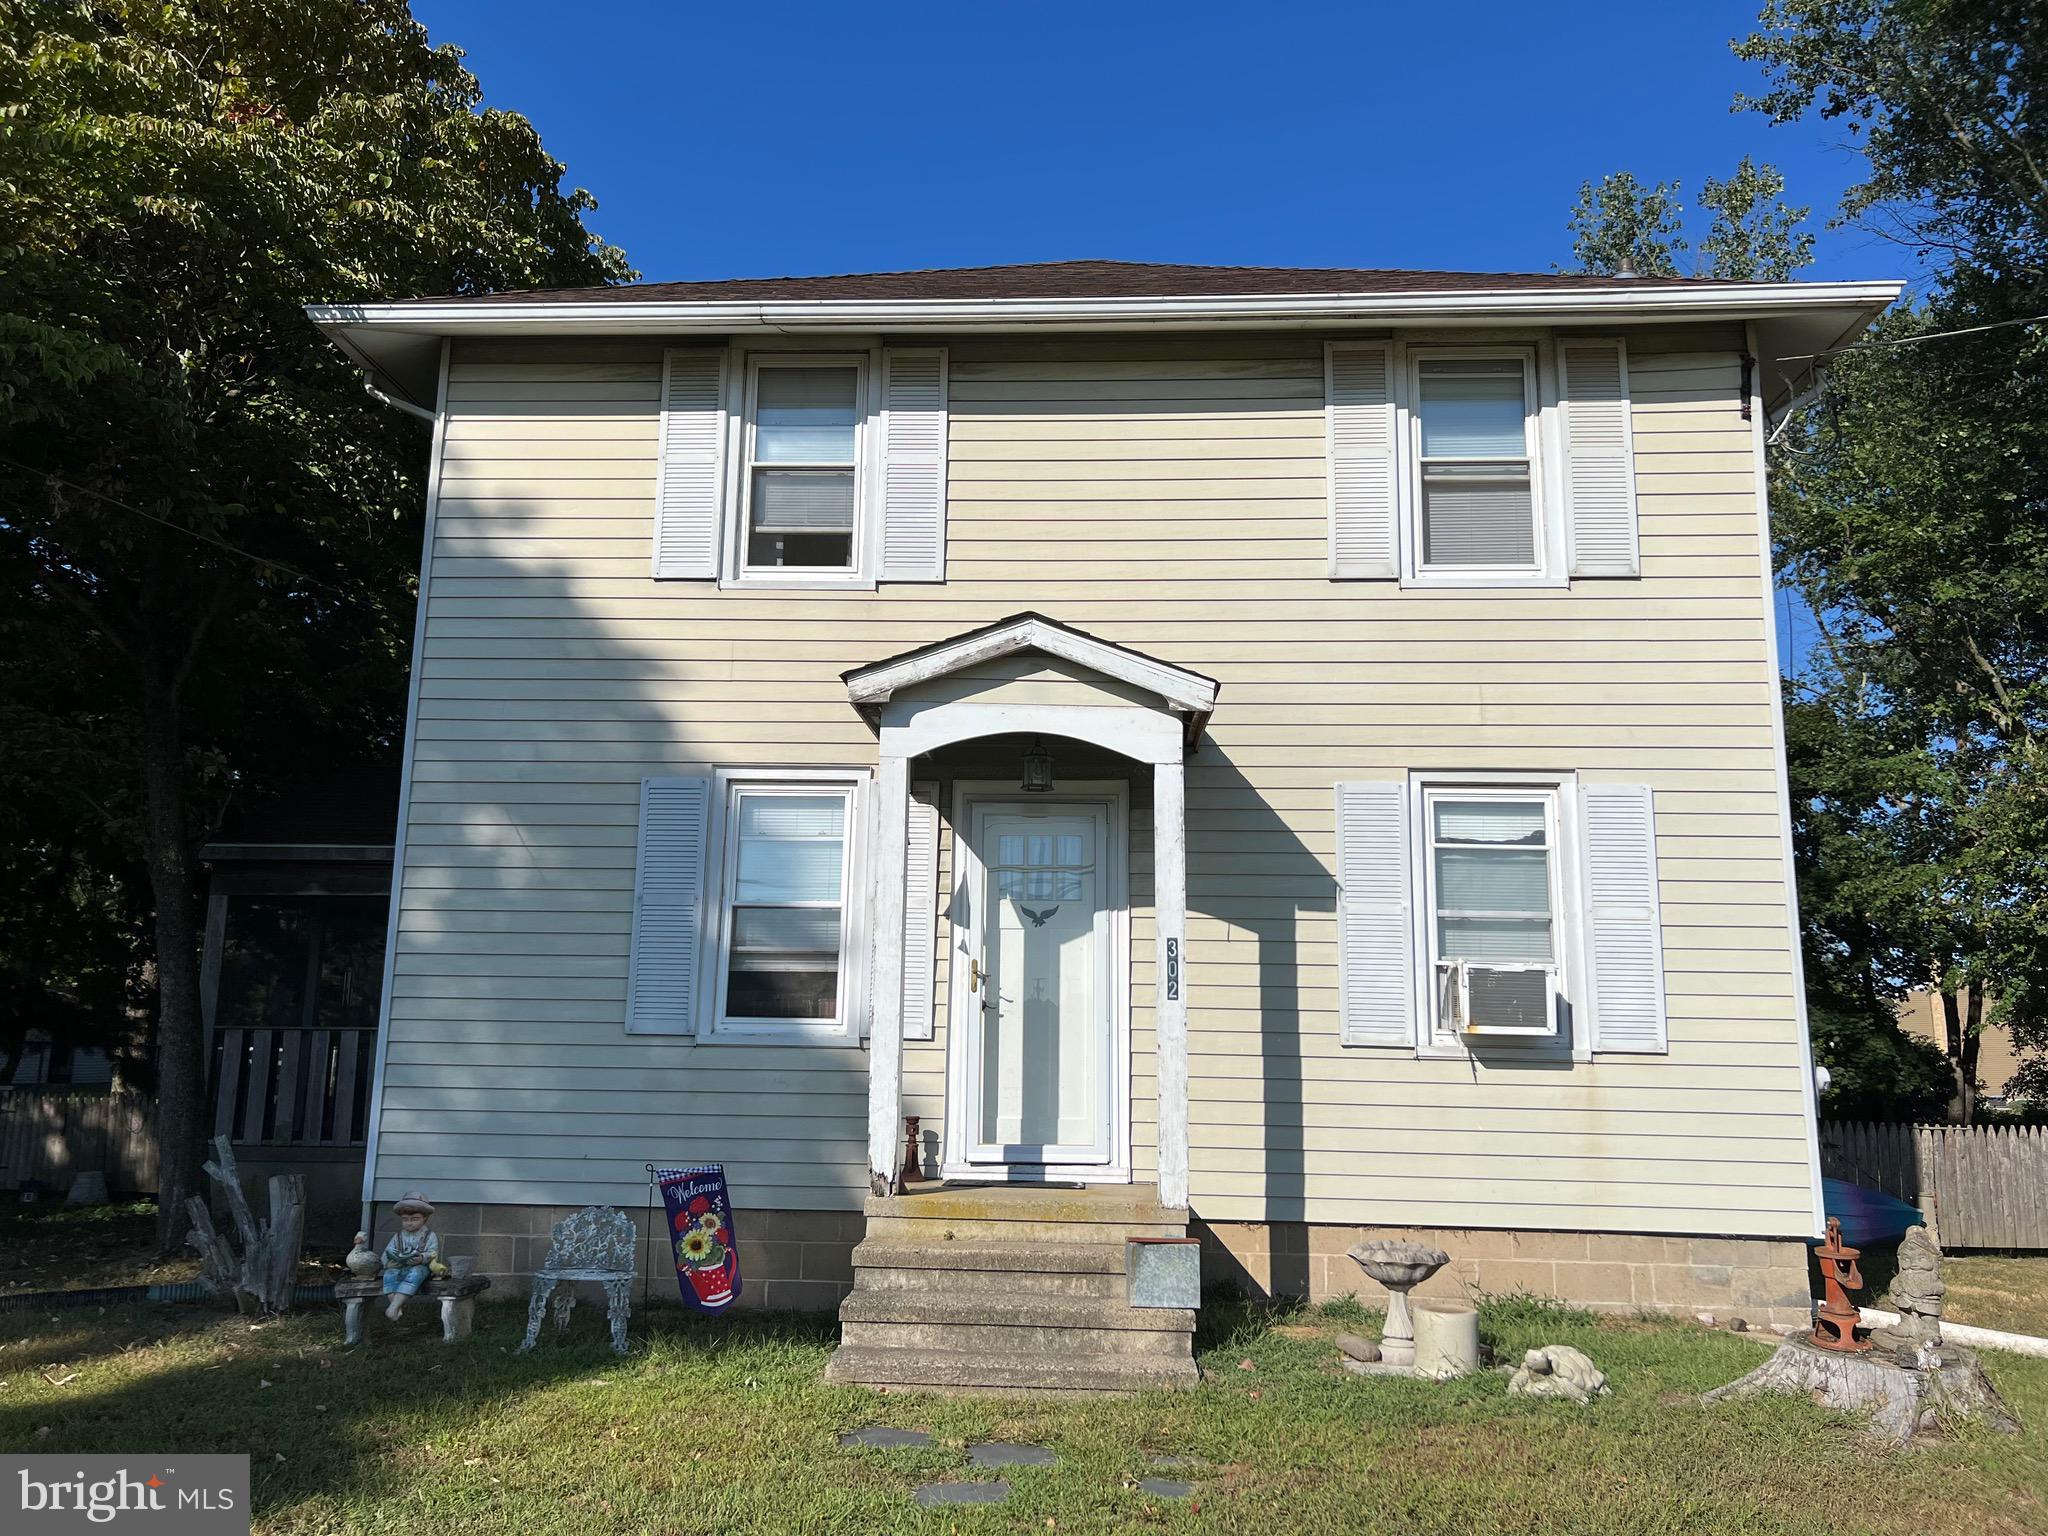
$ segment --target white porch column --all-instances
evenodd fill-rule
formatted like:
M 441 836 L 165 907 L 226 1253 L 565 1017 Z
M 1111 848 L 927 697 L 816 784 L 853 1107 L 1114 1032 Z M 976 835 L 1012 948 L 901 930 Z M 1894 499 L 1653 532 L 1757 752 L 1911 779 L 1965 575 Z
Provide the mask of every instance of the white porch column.
M 869 1157 L 871 1191 L 879 1197 L 896 1192 L 902 1145 L 901 1093 L 903 1018 L 903 952 L 908 786 L 908 758 L 891 752 L 886 737 L 879 763 L 870 910 L 873 927 L 869 1053 Z
M 1177 757 L 1154 765 L 1155 1030 L 1157 1058 L 1157 1154 L 1159 1197 L 1164 1207 L 1186 1209 L 1189 1199 L 1188 1058 L 1186 991 L 1185 763 Z

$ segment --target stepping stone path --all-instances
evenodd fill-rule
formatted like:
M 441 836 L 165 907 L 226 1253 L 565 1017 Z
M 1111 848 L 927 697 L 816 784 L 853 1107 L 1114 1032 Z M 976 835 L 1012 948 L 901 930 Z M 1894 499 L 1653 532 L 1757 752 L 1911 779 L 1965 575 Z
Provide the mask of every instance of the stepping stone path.
M 923 1484 L 913 1491 L 913 1499 L 920 1507 L 995 1504 L 1007 1498 L 1011 1485 L 1005 1480 L 953 1480 Z M 969 1463 L 974 1468 L 991 1469 L 1015 1466 L 1050 1466 L 1056 1464 L 1056 1454 L 1048 1447 L 1012 1442 L 991 1442 L 969 1447 Z M 884 1426 L 870 1426 L 840 1435 L 840 1446 L 890 1449 L 931 1447 L 935 1442 L 930 1434 Z M 1189 1498 L 1196 1492 L 1194 1483 L 1159 1477 L 1139 1478 L 1137 1486 L 1144 1493 L 1157 1498 Z M 1162 1470 L 1191 1466 L 1189 1458 L 1162 1455 L 1148 1457 L 1148 1465 Z
M 934 1482 L 914 1489 L 913 1499 L 919 1506 L 928 1508 L 946 1505 L 1000 1503 L 1008 1494 L 1011 1486 L 1005 1481 Z
M 838 1444 L 843 1447 L 863 1447 L 888 1449 L 929 1447 L 934 1444 L 932 1436 L 924 1432 L 904 1430 L 886 1426 L 870 1426 L 840 1435 Z
M 975 1467 L 992 1468 L 1011 1466 L 1050 1466 L 1056 1463 L 1056 1456 L 1049 1448 L 1021 1443 L 993 1442 L 971 1447 L 970 1452 L 970 1464 Z

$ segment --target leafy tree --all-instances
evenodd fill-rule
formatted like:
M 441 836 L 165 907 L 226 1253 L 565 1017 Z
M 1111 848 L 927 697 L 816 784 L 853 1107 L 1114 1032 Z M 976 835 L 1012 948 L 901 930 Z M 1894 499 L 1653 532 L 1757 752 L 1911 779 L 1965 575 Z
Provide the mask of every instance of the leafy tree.
M 1783 201 L 1786 180 L 1774 165 L 1758 165 L 1746 154 L 1729 180 L 1706 179 L 1699 204 L 1713 213 L 1712 225 L 1699 247 L 1707 276 L 1734 281 L 1787 281 L 1812 262 L 1815 236 L 1798 228 L 1810 213 L 1810 206 L 1790 207 Z
M 2037 288 L 2043 278 L 2043 230 L 2048 228 L 2048 163 L 2042 156 L 2041 102 L 2048 97 L 2039 8 L 2022 0 L 1769 0 L 1759 17 L 1762 29 L 1736 45 L 1736 56 L 1760 65 L 1771 77 L 1766 94 L 1738 101 L 1784 124 L 1812 114 L 1844 125 L 1864 154 L 1868 175 L 1843 198 L 1842 215 L 1892 237 L 1941 264 L 1943 288 L 1957 293 L 2016 279 Z
M 1569 221 L 1578 271 L 1611 274 L 1627 269 L 1644 276 L 1674 276 L 1679 274 L 1678 258 L 1687 247 L 1680 230 L 1682 211 L 1679 183 L 1660 182 L 1646 187 L 1626 170 L 1607 174 L 1598 185 L 1583 181 Z
M 100 805 L 101 830 L 139 825 L 155 956 L 161 1240 L 174 1243 L 202 1153 L 204 1094 L 198 999 L 195 850 L 231 789 L 331 753 L 390 743 L 396 731 L 426 445 L 424 428 L 369 399 L 350 365 L 306 323 L 304 303 L 610 281 L 627 274 L 623 258 L 584 229 L 589 195 L 561 188 L 562 169 L 521 116 L 487 108 L 457 49 L 432 46 L 401 0 L 5 0 L 0 5 L 0 580 L 5 580 L 11 671 L 38 661 L 54 671 L 47 736 L 85 743 L 120 795 Z
M 1728 180 L 1706 179 L 1699 204 L 1713 215 L 1710 228 L 1698 247 L 1698 275 L 1741 281 L 1787 280 L 1811 262 L 1815 236 L 1799 227 L 1811 210 L 1784 203 L 1785 178 L 1775 167 L 1745 156 Z M 1608 174 L 1598 185 L 1582 183 L 1570 220 L 1578 271 L 1613 274 L 1626 263 L 1640 276 L 1680 276 L 1682 255 L 1687 251 L 1679 182 L 1660 182 L 1646 188 L 1627 170 Z
M 1999 0 L 1774 0 L 1738 53 L 1767 69 L 1772 89 L 1749 104 L 1785 123 L 1812 113 L 1844 124 L 1863 149 L 1868 175 L 1846 196 L 1843 214 L 1914 251 L 1935 275 L 1928 298 L 1833 365 L 1775 465 L 1774 509 L 1780 571 L 1820 617 L 1823 643 L 1801 685 L 1802 697 L 1830 721 L 1792 761 L 1808 793 L 1800 814 L 1834 830 L 1816 853 L 1819 896 L 1801 895 L 1837 925 L 1843 965 L 1862 968 L 1875 992 L 1931 983 L 1943 992 L 1948 1057 L 1964 1113 L 1974 1106 L 1977 1037 L 1986 1023 L 2007 1024 L 2021 1050 L 2048 1048 L 2048 772 L 2042 750 L 2048 715 L 2048 342 L 2034 318 L 2048 311 L 2048 132 L 2043 122 L 2043 35 L 2037 10 Z

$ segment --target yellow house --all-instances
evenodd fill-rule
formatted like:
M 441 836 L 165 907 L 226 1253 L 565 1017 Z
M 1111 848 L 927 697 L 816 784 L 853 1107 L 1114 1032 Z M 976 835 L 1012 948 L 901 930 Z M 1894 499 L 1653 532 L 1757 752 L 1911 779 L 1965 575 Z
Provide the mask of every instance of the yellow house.
M 1319 1297 L 1369 1286 L 1344 1251 L 1368 1232 L 1440 1243 L 1453 1262 L 1428 1288 L 1539 1292 L 1594 1305 L 1805 1316 L 1805 1242 L 1820 1226 L 1813 1078 L 1799 979 L 1763 473 L 1766 416 L 1898 294 L 1897 285 L 1075 263 L 433 299 L 313 311 L 384 396 L 434 421 L 426 546 L 365 1201 L 424 1187 L 484 1269 L 514 1282 L 536 1264 L 550 1218 L 589 1201 L 642 1209 L 649 1163 L 722 1163 L 736 1204 L 748 1301 L 843 1309 L 851 1380 L 1118 1386 L 1118 1351 L 1181 1380 L 1191 1316 L 1128 1307 L 1125 1240 L 1198 1235 L 1210 1278 Z M 1064 1336 L 1067 1367 L 970 1364 Z

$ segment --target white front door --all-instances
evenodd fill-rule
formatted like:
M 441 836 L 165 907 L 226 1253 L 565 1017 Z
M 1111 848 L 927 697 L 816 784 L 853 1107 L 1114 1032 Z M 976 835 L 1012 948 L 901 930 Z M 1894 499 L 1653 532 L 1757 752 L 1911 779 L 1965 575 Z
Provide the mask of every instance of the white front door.
M 963 1127 L 966 1162 L 1015 1170 L 1107 1168 L 1116 1158 L 1112 1097 L 1116 1089 L 1117 978 L 1112 964 L 1122 895 L 1111 858 L 1111 805 L 1102 802 L 1048 803 L 972 801 L 962 866 L 958 965 L 966 972 L 958 998 L 960 1060 L 952 1113 Z

